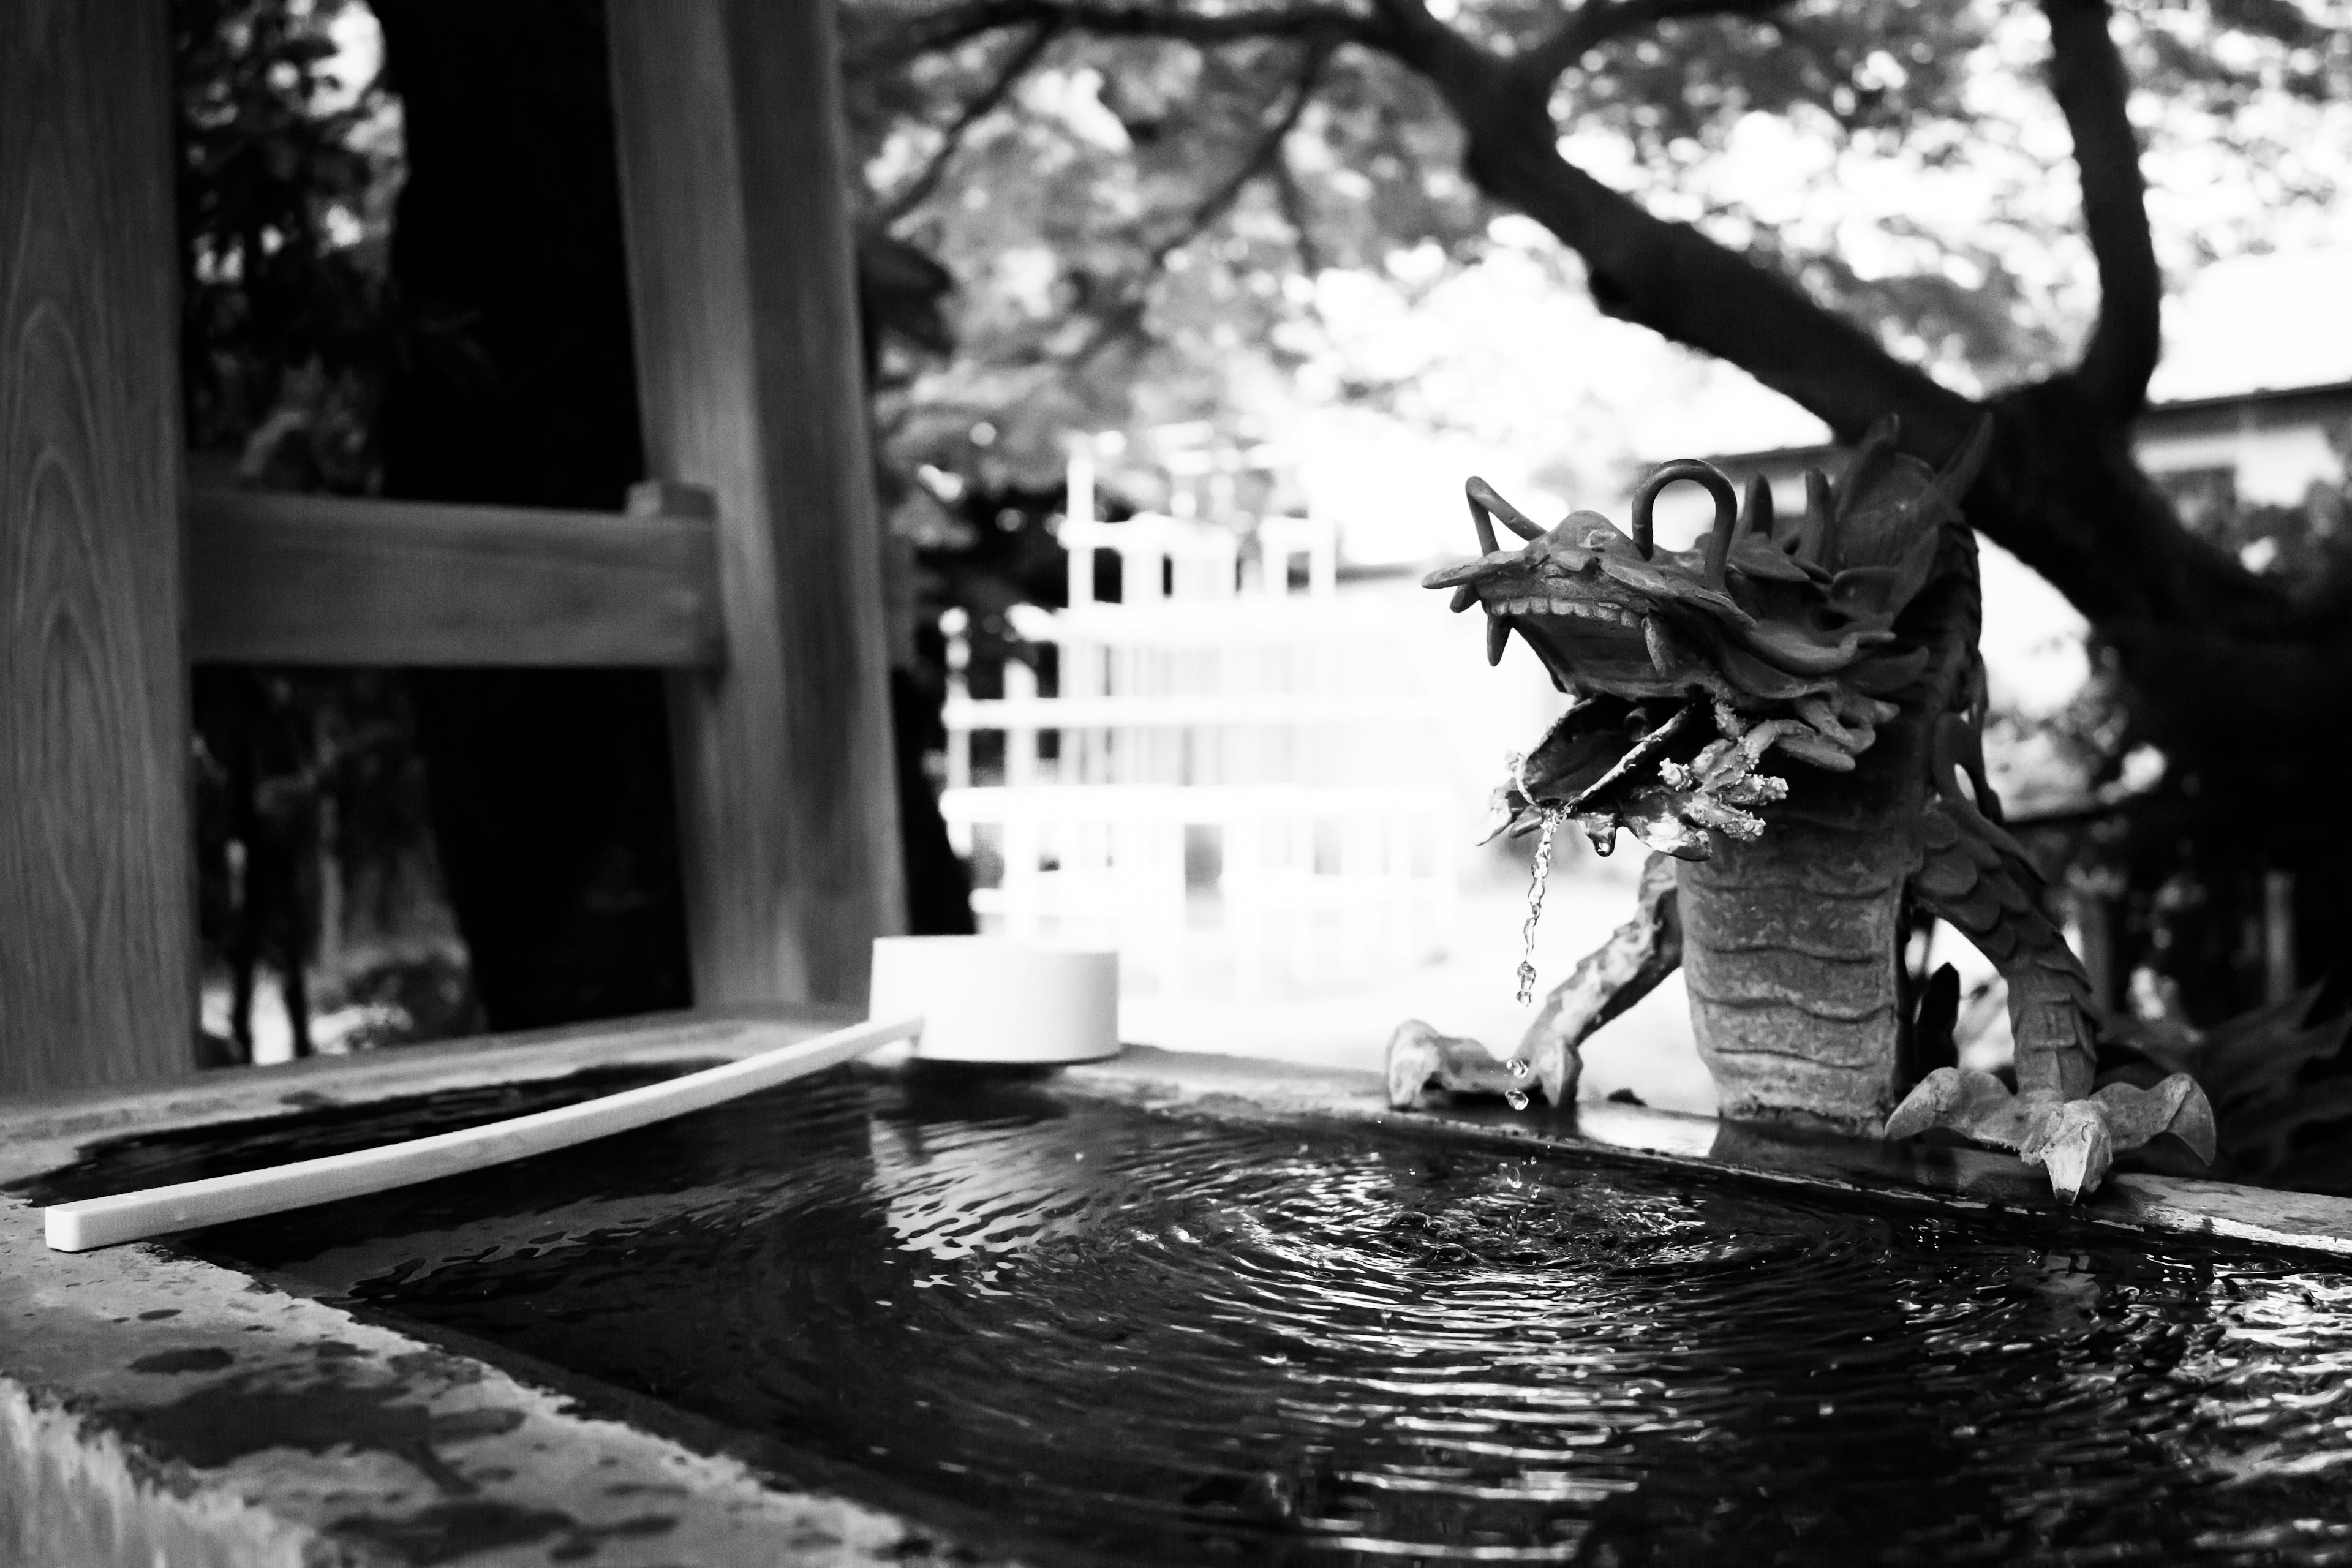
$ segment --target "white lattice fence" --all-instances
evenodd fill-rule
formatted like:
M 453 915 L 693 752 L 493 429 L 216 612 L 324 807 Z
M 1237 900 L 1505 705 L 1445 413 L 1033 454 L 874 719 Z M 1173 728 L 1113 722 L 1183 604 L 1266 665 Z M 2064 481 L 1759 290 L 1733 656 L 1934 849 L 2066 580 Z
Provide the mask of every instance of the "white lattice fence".
M 973 902 L 985 928 L 1024 936 L 1114 943 L 1142 984 L 1252 994 L 1345 982 L 1442 952 L 1454 921 L 1458 804 L 1444 782 L 1438 710 L 1416 694 L 1415 646 L 1385 615 L 1335 595 L 1328 530 L 1291 519 L 1261 524 L 1255 560 L 1225 529 L 1162 519 L 1066 527 L 1074 604 L 1067 611 L 1018 613 L 1016 630 L 1056 653 L 1057 689 L 1045 696 L 1027 664 L 1008 664 L 998 699 L 969 695 L 960 625 L 950 625 L 955 679 L 946 713 L 949 775 L 941 805 L 958 848 L 974 857 L 982 883 Z M 1121 556 L 1122 602 L 1093 601 L 1093 552 L 1108 548 Z M 1291 592 L 1291 561 L 1305 556 L 1304 592 Z

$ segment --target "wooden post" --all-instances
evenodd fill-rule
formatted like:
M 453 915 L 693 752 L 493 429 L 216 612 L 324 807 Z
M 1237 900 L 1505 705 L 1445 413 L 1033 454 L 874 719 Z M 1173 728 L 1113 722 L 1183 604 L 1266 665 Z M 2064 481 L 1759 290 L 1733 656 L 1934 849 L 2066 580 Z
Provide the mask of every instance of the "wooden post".
M 716 674 L 674 676 L 671 693 L 697 1005 L 762 1001 L 863 1002 L 869 938 L 902 929 L 903 889 L 891 756 L 879 548 L 850 241 L 833 7 L 824 0 L 611 0 L 608 11 L 646 459 L 656 480 L 700 484 L 716 495 L 727 666 Z
M 188 726 L 180 626 L 182 475 L 166 7 L 153 0 L 14 0 L 0 8 L 0 1094 L 172 1076 L 193 1067 L 194 910 L 187 783 Z

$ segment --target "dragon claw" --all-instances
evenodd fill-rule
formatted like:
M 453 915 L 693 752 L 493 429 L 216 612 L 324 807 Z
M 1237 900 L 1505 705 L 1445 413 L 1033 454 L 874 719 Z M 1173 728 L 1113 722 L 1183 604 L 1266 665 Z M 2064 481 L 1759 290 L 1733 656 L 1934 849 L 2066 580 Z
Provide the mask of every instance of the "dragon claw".
M 1539 1088 L 1549 1102 L 1565 1104 L 1575 1089 L 1565 1049 L 1540 1051 L 1533 1064 L 1517 1055 L 1499 1059 L 1474 1038 L 1444 1036 L 1420 1020 L 1406 1020 L 1392 1034 L 1386 1053 L 1387 1096 L 1392 1109 L 1412 1107 L 1433 1082 L 1444 1090 L 1500 1096 L 1525 1095 Z
M 2114 1082 L 2084 1099 L 2065 1100 L 2048 1090 L 2018 1094 L 1988 1073 L 1944 1067 L 1922 1080 L 1887 1120 L 1883 1135 L 1891 1140 L 1909 1137 L 1935 1127 L 1946 1128 L 1981 1143 L 2015 1151 L 2025 1163 L 2042 1166 L 2057 1196 L 2069 1203 L 2098 1186 L 2117 1152 L 2138 1147 L 2161 1133 L 2172 1132 L 2205 1161 L 2212 1160 L 2216 1148 L 2212 1110 L 2202 1089 L 2186 1074 L 2175 1073 L 2149 1089 Z
M 2066 1203 L 2076 1202 L 2086 1190 L 2095 1190 L 2110 1168 L 2116 1141 L 2093 1100 L 2056 1101 L 2043 1117 L 2030 1118 L 2029 1136 L 2017 1151 L 2022 1161 L 2043 1167 L 2054 1194 Z
M 1429 1081 L 1443 1073 L 1444 1056 L 1438 1043 L 1444 1038 L 1418 1020 L 1408 1020 L 1398 1026 L 1387 1047 L 1385 1067 L 1388 1102 L 1394 1110 L 1411 1107 L 1417 1100 Z

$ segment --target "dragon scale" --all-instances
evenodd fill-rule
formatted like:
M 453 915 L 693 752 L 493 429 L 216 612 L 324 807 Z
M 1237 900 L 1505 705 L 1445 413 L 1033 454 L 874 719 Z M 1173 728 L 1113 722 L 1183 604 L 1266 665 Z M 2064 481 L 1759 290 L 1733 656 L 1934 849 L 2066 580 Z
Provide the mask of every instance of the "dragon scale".
M 1723 1113 L 1736 1119 L 1819 1123 L 1839 1131 L 1874 1137 L 1901 1098 L 1902 918 L 1908 847 L 1854 828 L 1809 824 L 1675 869 L 1684 935 L 1683 966 L 1698 1052 L 1718 1085 Z

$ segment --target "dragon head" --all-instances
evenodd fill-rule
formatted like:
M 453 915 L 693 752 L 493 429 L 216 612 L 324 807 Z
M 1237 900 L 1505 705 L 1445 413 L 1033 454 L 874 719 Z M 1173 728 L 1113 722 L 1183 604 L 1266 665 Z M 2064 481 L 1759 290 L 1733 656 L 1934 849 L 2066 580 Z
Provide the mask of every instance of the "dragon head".
M 1770 489 L 1758 478 L 1740 506 L 1728 479 L 1707 463 L 1684 459 L 1655 468 L 1633 494 L 1630 536 L 1596 512 L 1575 511 L 1549 531 L 1528 520 L 1481 479 L 1468 481 L 1469 506 L 1484 554 L 1430 574 L 1423 585 L 1454 590 L 1454 609 L 1484 608 L 1490 664 L 1517 632 L 1574 701 L 1528 753 L 1513 758 L 1511 780 L 1496 792 L 1495 830 L 1524 830 L 1547 817 L 1576 819 L 1604 854 L 1622 826 L 1652 847 L 1691 860 L 1707 858 L 1711 830 L 1744 840 L 1763 830 L 1753 808 L 1784 796 L 1787 783 L 1760 770 L 1772 752 L 1823 770 L 1848 772 L 1899 709 L 1894 698 L 1920 677 L 1931 650 L 1902 634 L 1898 622 L 1933 574 L 1939 549 L 1988 444 L 1983 426 L 1941 473 L 1895 450 L 1893 420 L 1874 426 L 1838 484 L 1809 471 L 1806 511 L 1786 524 L 1774 517 Z M 1697 547 L 1677 552 L 1655 547 L 1651 515 L 1658 493 L 1684 479 L 1703 485 L 1716 502 L 1712 531 Z M 1496 520 L 1527 542 L 1514 550 L 1497 546 Z

